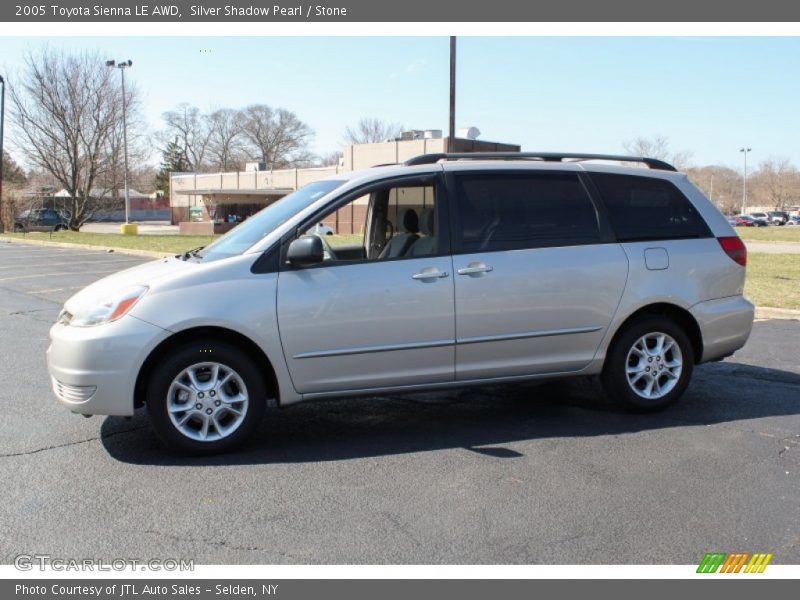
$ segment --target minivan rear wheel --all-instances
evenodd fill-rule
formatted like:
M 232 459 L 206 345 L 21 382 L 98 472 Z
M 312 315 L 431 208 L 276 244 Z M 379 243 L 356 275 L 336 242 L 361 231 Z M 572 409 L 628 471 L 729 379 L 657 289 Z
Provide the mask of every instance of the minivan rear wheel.
M 146 404 L 149 417 L 156 433 L 166 444 L 176 449 L 199 454 L 222 452 L 236 447 L 250 436 L 262 418 L 266 402 L 266 387 L 257 367 L 247 354 L 230 344 L 212 341 L 207 343 L 192 342 L 175 350 L 155 369 L 147 387 Z
M 665 317 L 649 316 L 632 322 L 616 337 L 607 355 L 601 378 L 607 396 L 626 407 L 638 411 L 655 411 L 665 408 L 679 399 L 687 387 L 693 371 L 694 351 L 688 335 L 677 323 Z

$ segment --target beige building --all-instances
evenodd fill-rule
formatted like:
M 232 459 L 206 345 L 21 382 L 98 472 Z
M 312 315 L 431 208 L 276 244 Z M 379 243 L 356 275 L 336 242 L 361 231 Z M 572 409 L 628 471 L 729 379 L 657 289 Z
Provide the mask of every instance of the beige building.
M 401 139 L 379 143 L 350 145 L 345 148 L 339 165 L 330 167 L 266 170 L 257 163 L 249 163 L 246 171 L 222 173 L 173 173 L 170 180 L 170 198 L 171 220 L 173 224 L 181 223 L 181 232 L 195 234 L 222 233 L 266 206 L 308 183 L 326 178 L 341 172 L 368 168 L 379 165 L 400 163 L 417 155 L 445 152 L 449 145 L 449 138 L 443 138 L 438 130 L 403 134 L 418 139 Z M 452 152 L 521 151 L 518 145 L 463 138 L 454 138 Z M 360 215 L 337 215 L 329 225 L 342 232 L 355 233 Z M 420 198 L 420 206 L 424 205 L 425 199 Z

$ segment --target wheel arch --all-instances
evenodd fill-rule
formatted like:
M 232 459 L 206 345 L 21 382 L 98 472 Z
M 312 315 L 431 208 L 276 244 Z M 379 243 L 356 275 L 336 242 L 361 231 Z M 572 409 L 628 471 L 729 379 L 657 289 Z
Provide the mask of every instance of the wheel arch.
M 215 326 L 199 326 L 177 332 L 165 339 L 152 350 L 143 363 L 138 372 L 134 389 L 134 407 L 142 407 L 145 402 L 145 395 L 149 374 L 162 358 L 168 355 L 170 351 L 179 346 L 192 341 L 213 339 L 230 343 L 243 350 L 251 357 L 264 375 L 264 381 L 268 391 L 280 404 L 280 390 L 276 374 L 271 361 L 261 347 L 248 337 L 238 332 L 226 328 Z
M 700 326 L 692 314 L 686 309 L 671 303 L 660 302 L 643 306 L 626 317 L 616 330 L 607 347 L 611 349 L 621 333 L 630 323 L 645 316 L 656 316 L 668 318 L 674 321 L 683 328 L 690 340 L 694 354 L 694 363 L 699 364 L 702 358 L 704 346 Z

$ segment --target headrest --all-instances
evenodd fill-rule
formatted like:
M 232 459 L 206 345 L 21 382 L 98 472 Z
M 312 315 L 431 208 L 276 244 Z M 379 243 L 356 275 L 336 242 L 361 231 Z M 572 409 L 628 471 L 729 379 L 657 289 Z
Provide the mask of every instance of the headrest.
M 399 216 L 399 226 L 400 230 L 406 232 L 414 234 L 418 233 L 419 229 L 419 217 L 414 209 L 409 208 L 402 211 Z
M 420 228 L 423 234 L 429 236 L 433 236 L 435 229 L 435 224 L 434 219 L 435 213 L 433 208 L 426 208 L 422 213 L 420 219 Z

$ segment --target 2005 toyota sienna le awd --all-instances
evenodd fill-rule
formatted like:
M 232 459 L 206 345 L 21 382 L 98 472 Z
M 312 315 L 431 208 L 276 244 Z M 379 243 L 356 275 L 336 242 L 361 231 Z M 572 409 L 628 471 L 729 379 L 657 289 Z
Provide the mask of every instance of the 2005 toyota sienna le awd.
M 685 391 L 695 364 L 724 358 L 744 345 L 752 327 L 754 307 L 742 296 L 747 250 L 726 220 L 705 196 L 671 166 L 653 159 L 604 157 L 642 163 L 649 168 L 598 161 L 595 155 L 518 154 L 424 155 L 403 164 L 341 174 L 309 184 L 268 207 L 202 250 L 134 267 L 97 281 L 68 300 L 52 330 L 48 361 L 54 391 L 61 404 L 81 414 L 130 415 L 143 404 L 158 435 L 171 446 L 195 452 L 221 451 L 242 442 L 257 426 L 271 397 L 281 406 L 310 399 L 583 375 L 599 375 L 607 395 L 631 409 L 656 410 L 673 403 Z M 335 228 L 334 235 L 312 234 L 321 221 Z

